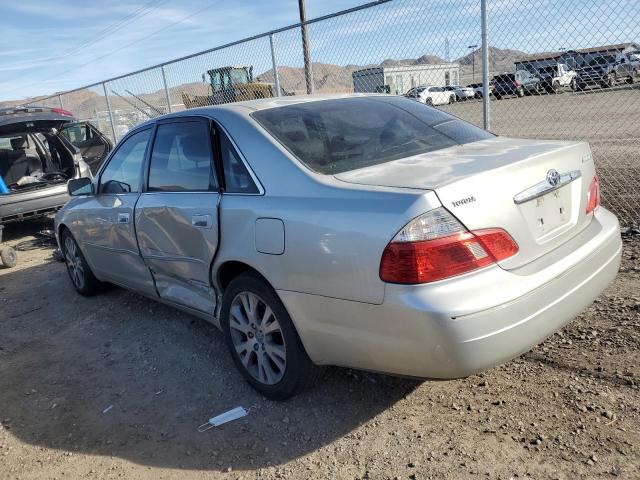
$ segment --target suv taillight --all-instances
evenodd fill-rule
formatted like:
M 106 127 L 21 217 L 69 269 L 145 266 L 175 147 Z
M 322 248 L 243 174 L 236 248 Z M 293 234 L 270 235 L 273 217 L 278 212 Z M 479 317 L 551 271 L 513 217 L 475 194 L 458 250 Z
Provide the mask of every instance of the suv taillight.
M 69 116 L 73 116 L 73 112 L 72 114 L 70 111 L 60 108 L 51 108 L 51 112 L 54 113 L 56 113 L 60 115 Z
M 519 87 L 521 86 L 521 82 L 519 80 L 515 80 L 514 83 L 515 87 Z
M 472 271 L 489 265 L 512 256 L 518 252 L 518 246 L 509 234 L 501 229 L 486 229 L 469 232 L 444 208 L 439 207 L 424 214 L 408 223 L 392 240 L 386 247 L 383 253 L 380 266 L 380 277 L 384 282 L 406 284 L 419 284 L 440 280 Z
M 587 199 L 586 214 L 590 214 L 599 206 L 600 202 L 600 197 L 599 180 L 596 174 L 591 181 L 589 187 L 587 194 Z

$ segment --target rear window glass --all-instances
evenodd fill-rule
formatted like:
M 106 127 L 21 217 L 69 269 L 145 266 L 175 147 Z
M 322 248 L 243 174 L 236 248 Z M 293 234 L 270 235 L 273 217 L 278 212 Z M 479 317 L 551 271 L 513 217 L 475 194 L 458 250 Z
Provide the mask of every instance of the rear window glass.
M 383 163 L 445 148 L 493 137 L 491 134 L 441 111 L 403 97 L 362 97 L 311 102 L 253 112 L 252 116 L 306 166 L 321 174 L 334 174 Z
M 506 82 L 513 81 L 515 77 L 513 74 L 508 74 L 506 75 L 500 75 L 495 77 L 495 80 L 499 82 Z

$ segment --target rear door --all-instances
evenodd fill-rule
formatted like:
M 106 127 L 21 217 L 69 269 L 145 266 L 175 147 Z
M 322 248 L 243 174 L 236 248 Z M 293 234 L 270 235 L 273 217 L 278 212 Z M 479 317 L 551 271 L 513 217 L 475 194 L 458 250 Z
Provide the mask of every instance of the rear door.
M 84 160 L 89 166 L 93 175 L 97 172 L 100 166 L 112 148 L 112 142 L 106 137 L 93 125 L 89 122 L 78 122 L 66 125 L 62 128 L 61 132 L 75 147 L 79 149 Z
M 146 187 L 137 204 L 135 220 L 138 242 L 142 256 L 152 273 L 158 293 L 163 299 L 213 315 L 216 297 L 210 281 L 210 266 L 218 246 L 218 213 L 219 191 L 214 165 L 213 134 L 209 120 L 201 117 L 186 117 L 178 119 L 169 119 L 158 122 L 147 173 Z

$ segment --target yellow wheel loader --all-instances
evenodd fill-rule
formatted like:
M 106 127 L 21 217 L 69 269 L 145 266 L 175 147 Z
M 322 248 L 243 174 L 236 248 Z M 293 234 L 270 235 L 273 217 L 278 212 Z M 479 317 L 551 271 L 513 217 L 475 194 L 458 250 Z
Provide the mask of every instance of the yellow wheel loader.
M 205 106 L 235 102 L 254 99 L 274 97 L 275 87 L 271 84 L 253 80 L 253 66 L 228 66 L 224 67 L 208 70 L 209 86 L 211 94 L 206 96 L 191 95 L 184 91 L 181 92 L 184 105 L 187 109 Z M 206 77 L 203 73 L 203 81 L 206 81 Z

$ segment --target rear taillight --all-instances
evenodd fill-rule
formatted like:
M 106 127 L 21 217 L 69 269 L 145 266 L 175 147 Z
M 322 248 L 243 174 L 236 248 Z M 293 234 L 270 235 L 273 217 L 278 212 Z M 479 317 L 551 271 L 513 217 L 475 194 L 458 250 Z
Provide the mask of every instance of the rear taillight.
M 515 80 L 514 83 L 514 84 L 516 87 L 520 87 L 521 86 L 521 82 L 519 80 Z
M 73 116 L 73 112 L 72 114 L 70 111 L 60 108 L 52 108 L 51 111 L 52 113 L 56 113 L 60 115 L 69 116 Z
M 586 214 L 590 214 L 599 206 L 600 202 L 600 196 L 599 181 L 597 175 L 593 177 L 589 187 L 587 194 L 587 199 Z
M 488 229 L 469 232 L 446 210 L 441 207 L 424 214 L 411 221 L 392 239 L 383 252 L 380 268 L 380 277 L 384 282 L 407 284 L 416 284 L 436 281 L 469 272 L 489 265 L 512 256 L 518 252 L 518 246 L 508 233 L 501 229 Z

